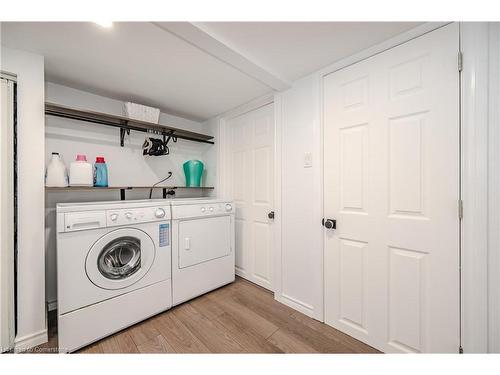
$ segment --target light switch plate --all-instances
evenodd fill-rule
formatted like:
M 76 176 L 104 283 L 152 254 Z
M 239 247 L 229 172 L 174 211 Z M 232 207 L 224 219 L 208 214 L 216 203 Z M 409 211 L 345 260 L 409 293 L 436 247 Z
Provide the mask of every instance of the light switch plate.
M 304 154 L 304 168 L 308 168 L 312 167 L 312 153 L 308 152 L 307 152 L 305 153 Z

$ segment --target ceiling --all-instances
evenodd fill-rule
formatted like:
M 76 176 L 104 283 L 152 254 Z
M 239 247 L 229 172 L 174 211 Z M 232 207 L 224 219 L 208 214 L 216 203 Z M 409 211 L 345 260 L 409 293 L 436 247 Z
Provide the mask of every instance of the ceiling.
M 121 22 L 108 29 L 93 23 L 79 22 L 47 22 L 9 23 L 3 22 L 1 33 L 1 44 L 11 48 L 26 50 L 44 55 L 46 80 L 117 99 L 137 102 L 158 107 L 164 112 L 200 121 L 205 120 L 272 91 L 290 87 L 290 83 L 321 68 L 419 25 L 419 23 L 343 23 L 339 22 L 317 23 L 282 22 L 176 23 Z
M 196 25 L 264 68 L 289 81 L 294 81 L 341 59 L 386 40 L 421 24 L 413 22 L 269 22 L 214 22 L 212 23 L 196 23 Z

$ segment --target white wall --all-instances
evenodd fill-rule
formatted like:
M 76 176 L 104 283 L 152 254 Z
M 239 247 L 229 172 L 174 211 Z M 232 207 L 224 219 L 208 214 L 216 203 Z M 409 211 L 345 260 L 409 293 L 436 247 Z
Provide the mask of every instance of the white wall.
M 206 149 L 203 154 L 203 161 L 207 167 L 206 168 L 204 177 L 206 182 L 205 182 L 207 186 L 214 186 L 215 188 L 211 193 L 212 197 L 218 196 L 219 178 L 218 169 L 220 144 L 220 136 L 219 121 L 217 117 L 202 122 L 200 132 L 214 136 L 215 144 Z
M 319 79 L 315 74 L 294 83 L 292 88 L 276 96 L 277 126 L 281 136 L 282 189 L 281 204 L 281 262 L 278 266 L 276 281 L 276 299 L 302 312 L 319 320 L 323 320 L 323 257 L 321 217 L 322 213 L 321 144 L 321 133 L 319 93 Z M 305 167 L 304 159 L 306 153 L 312 153 L 312 167 Z
M 51 152 L 59 152 L 68 167 L 78 153 L 87 154 L 87 161 L 94 162 L 96 156 L 104 156 L 108 167 L 110 186 L 150 186 L 167 176 L 169 171 L 173 171 L 173 177 L 163 184 L 184 186 L 185 181 L 182 165 L 187 159 L 200 159 L 205 165 L 204 186 L 214 186 L 216 179 L 216 149 L 213 145 L 188 141 L 179 139 L 177 143 L 169 142 L 170 154 L 158 157 L 142 156 L 142 144 L 147 134 L 133 131 L 125 140 L 125 147 L 120 147 L 119 136 L 119 129 L 78 121 L 47 116 L 45 132 L 45 164 L 49 161 Z M 55 204 L 60 202 L 97 201 L 119 199 L 119 191 L 93 192 L 48 192 L 46 202 L 46 214 L 45 235 L 47 260 L 46 265 L 47 284 L 46 289 L 47 299 L 50 309 L 54 308 L 57 296 L 55 246 L 56 241 L 55 224 Z M 46 101 L 55 103 L 119 115 L 123 115 L 123 102 L 52 83 L 46 83 Z M 193 131 L 211 134 L 215 131 L 212 121 L 204 124 L 168 114 L 162 113 L 160 117 L 160 123 Z M 146 199 L 150 190 L 126 191 L 127 199 Z M 203 194 L 210 194 L 199 190 L 190 192 L 177 190 L 176 196 L 199 196 Z M 155 190 L 153 197 L 161 198 L 162 190 Z
M 319 320 L 323 320 L 323 229 L 321 225 L 322 211 L 322 153 L 320 111 L 320 78 L 316 73 L 295 82 L 291 89 L 274 95 L 274 99 L 267 95 L 222 114 L 219 118 L 221 126 L 219 137 L 222 148 L 219 154 L 219 166 L 229 168 L 227 161 L 227 120 L 268 103 L 274 100 L 276 133 L 275 173 L 280 175 L 275 176 L 275 222 L 276 230 L 273 284 L 276 300 Z M 220 195 L 231 198 L 230 180 L 231 172 L 221 169 L 219 175 Z M 304 157 L 307 152 L 312 154 L 312 167 L 304 167 Z
M 18 252 L 17 285 L 17 323 L 16 348 L 30 347 L 45 342 L 47 338 L 45 304 L 44 239 L 44 83 L 44 60 L 42 56 L 17 50 L 9 49 L 1 46 L 1 64 L 0 69 L 17 75 L 18 90 L 17 95 L 18 107 L 17 111 L 18 121 L 17 129 L 18 181 Z

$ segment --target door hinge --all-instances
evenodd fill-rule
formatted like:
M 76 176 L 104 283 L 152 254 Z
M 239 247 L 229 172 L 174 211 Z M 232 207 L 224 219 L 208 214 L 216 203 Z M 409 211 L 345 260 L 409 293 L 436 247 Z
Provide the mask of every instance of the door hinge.
M 463 200 L 460 199 L 458 202 L 458 212 L 459 220 L 462 220 L 463 218 Z
M 463 354 L 463 350 L 462 346 L 459 346 L 459 354 Z
M 458 71 L 461 72 L 463 68 L 463 54 L 460 50 L 458 53 Z

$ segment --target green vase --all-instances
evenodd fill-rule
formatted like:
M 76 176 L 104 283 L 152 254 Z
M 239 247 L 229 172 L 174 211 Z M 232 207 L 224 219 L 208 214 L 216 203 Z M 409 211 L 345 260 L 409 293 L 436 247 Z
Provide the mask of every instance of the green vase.
M 186 187 L 201 187 L 201 180 L 203 173 L 204 166 L 202 162 L 198 160 L 189 160 L 184 163 L 183 166 L 184 171 L 186 180 Z

